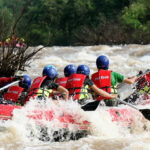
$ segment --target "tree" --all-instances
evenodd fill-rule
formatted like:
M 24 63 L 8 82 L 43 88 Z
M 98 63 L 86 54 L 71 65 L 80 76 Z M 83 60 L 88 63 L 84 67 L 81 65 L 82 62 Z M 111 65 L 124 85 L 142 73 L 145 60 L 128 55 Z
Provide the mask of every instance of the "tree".
M 43 48 L 35 49 L 32 50 L 22 41 L 20 37 L 18 37 L 17 32 L 18 25 L 23 16 L 26 12 L 27 8 L 29 5 L 21 6 L 17 9 L 19 13 L 14 13 L 13 8 L 15 8 L 14 6 L 15 4 L 16 7 L 16 3 L 13 3 L 14 5 L 13 5 L 9 8 L 8 7 L 8 5 L 6 5 L 6 0 L 1 6 L 0 21 L 0 28 L 1 26 L 0 35 L 1 42 L 0 51 L 0 76 L 13 76 L 18 70 L 25 71 L 26 67 L 29 67 L 30 63 L 29 63 L 32 57 Z M 17 44 L 22 44 L 21 46 L 17 46 Z M 20 0 L 16 2 L 21 2 L 21 0 Z M 4 4 L 5 2 L 5 6 L 7 7 L 4 7 Z M 24 43 L 19 43 L 17 42 L 22 42 Z M 21 3 L 24 4 L 26 3 Z
M 137 43 L 145 43 L 149 42 L 150 30 L 149 32 L 150 24 L 150 1 L 144 0 L 138 0 L 138 1 L 131 4 L 129 8 L 125 8 L 123 12 L 122 19 L 125 28 L 127 32 L 130 32 L 130 36 L 132 40 L 132 42 Z
M 0 40 L 4 42 L 4 41 L 7 37 L 11 31 L 12 23 L 12 15 L 9 10 L 5 7 L 4 8 L 0 8 Z

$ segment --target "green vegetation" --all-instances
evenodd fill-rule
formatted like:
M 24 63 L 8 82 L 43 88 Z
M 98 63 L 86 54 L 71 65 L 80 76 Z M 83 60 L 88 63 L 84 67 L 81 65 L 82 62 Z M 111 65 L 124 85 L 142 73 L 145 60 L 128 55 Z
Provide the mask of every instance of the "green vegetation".
M 19 37 L 23 37 L 29 45 L 50 45 L 48 46 L 57 45 L 86 45 L 109 44 L 125 44 L 132 43 L 145 44 L 149 43 L 150 35 L 150 0 L 0 0 L 0 40 L 3 41 L 7 38 L 13 34 Z

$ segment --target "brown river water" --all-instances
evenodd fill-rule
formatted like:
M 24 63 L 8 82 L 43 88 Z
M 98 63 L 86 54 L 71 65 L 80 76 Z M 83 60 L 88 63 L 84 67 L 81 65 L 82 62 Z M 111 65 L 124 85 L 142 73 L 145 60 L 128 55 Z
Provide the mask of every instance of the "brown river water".
M 90 129 L 91 135 L 88 136 L 75 141 L 59 142 L 44 142 L 35 137 L 31 138 L 29 133 L 29 129 L 32 128 L 35 132 L 37 136 L 39 133 L 35 126 L 35 123 L 28 119 L 26 115 L 28 111 L 33 109 L 36 107 L 43 109 L 51 108 L 55 109 L 55 104 L 49 100 L 46 105 L 41 103 L 40 106 L 36 101 L 32 101 L 25 106 L 22 110 L 14 110 L 14 117 L 10 120 L 6 122 L 0 121 L 0 150 L 150 150 L 150 121 L 143 121 L 136 113 L 131 129 L 111 121 L 111 117 L 105 110 L 109 108 L 105 107 L 99 107 L 96 111 L 92 112 L 83 112 L 80 108 L 78 104 L 71 101 L 66 102 L 60 102 L 61 108 L 66 109 L 69 113 L 73 115 L 77 113 L 87 120 L 91 122 Z M 48 64 L 54 65 L 58 69 L 60 77 L 63 76 L 63 70 L 65 66 L 71 63 L 76 65 L 85 64 L 89 66 L 91 70 L 91 74 L 96 71 L 96 65 L 95 63 L 97 56 L 103 54 L 108 56 L 110 60 L 110 69 L 125 75 L 127 77 L 132 76 L 136 74 L 141 70 L 143 71 L 150 68 L 150 45 L 123 45 L 113 46 L 101 45 L 97 46 L 77 47 L 49 47 L 45 48 L 37 54 L 38 59 L 31 60 L 31 68 L 27 68 L 27 72 L 23 74 L 28 74 L 33 78 L 41 75 L 43 67 Z M 43 120 L 43 123 L 47 124 L 49 131 L 51 131 L 51 128 L 55 128 L 55 121 L 50 124 Z M 143 107 L 150 108 L 150 104 Z M 147 131 L 142 127 L 147 126 Z M 118 106 L 125 108 L 129 106 Z

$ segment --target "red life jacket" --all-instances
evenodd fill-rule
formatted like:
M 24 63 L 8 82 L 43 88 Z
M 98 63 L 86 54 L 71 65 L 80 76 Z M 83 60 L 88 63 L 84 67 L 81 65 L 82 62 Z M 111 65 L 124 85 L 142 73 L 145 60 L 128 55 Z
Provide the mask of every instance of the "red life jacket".
M 47 77 L 45 76 L 43 77 L 39 77 L 35 78 L 32 84 L 30 90 L 29 88 L 29 92 L 26 100 L 25 101 L 25 102 L 29 100 L 32 96 L 33 99 L 35 97 L 37 92 L 38 92 L 38 90 L 41 86 L 41 85 L 45 79 Z
M 92 75 L 92 80 L 97 87 L 109 93 L 111 93 L 111 71 L 100 69 L 99 71 L 93 74 Z M 96 99 L 97 100 L 110 99 L 99 95 L 98 95 Z
M 86 76 L 82 74 L 72 74 L 68 79 L 66 87 L 67 88 L 69 92 L 69 96 L 72 96 L 74 100 L 79 100 L 82 88 L 84 84 L 84 79 L 85 81 Z
M 148 82 L 149 86 L 150 84 L 150 73 L 148 73 L 147 75 L 146 73 L 146 78 Z
M 4 95 L 4 99 L 8 101 L 10 101 L 17 102 L 23 90 L 23 88 L 18 86 L 11 86 L 8 90 Z
M 139 91 L 143 89 L 144 89 L 145 86 L 149 86 L 149 81 L 150 79 L 148 74 L 146 75 L 145 75 L 141 77 L 140 76 L 137 80 L 136 87 L 138 91 L 139 89 Z
M 2 87 L 7 84 L 12 82 L 14 79 L 13 77 L 0 77 L 0 87 Z
M 58 78 L 56 81 L 56 83 L 57 83 L 61 86 L 65 87 L 66 89 L 66 85 L 67 83 L 68 77 L 60 77 L 62 78 Z
M 145 75 L 143 75 L 143 76 L 138 78 L 137 81 L 136 86 L 137 90 L 140 90 L 138 91 L 143 90 L 144 90 L 145 85 L 146 86 L 150 87 L 150 73 L 149 73 Z M 147 94 L 149 91 L 148 89 Z

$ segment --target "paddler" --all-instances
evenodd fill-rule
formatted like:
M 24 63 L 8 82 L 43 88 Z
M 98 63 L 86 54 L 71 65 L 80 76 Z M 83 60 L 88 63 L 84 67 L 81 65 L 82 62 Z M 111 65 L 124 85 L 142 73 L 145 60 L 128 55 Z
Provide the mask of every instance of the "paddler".
M 57 83 L 62 86 L 66 88 L 66 84 L 69 76 L 75 73 L 76 73 L 77 69 L 77 68 L 74 64 L 71 64 L 67 65 L 64 69 L 64 77 L 61 77 L 56 80 L 56 84 Z
M 14 86 L 9 87 L 7 91 L 7 92 L 4 93 L 3 98 L 2 100 L 1 98 L 1 103 L 6 104 L 13 104 L 22 105 L 24 100 L 27 95 L 28 89 L 30 88 L 31 84 L 32 81 L 30 76 L 28 75 L 25 75 L 16 77 L 18 81 L 19 80 L 20 80 L 19 84 Z
M 66 88 L 67 81 L 70 75 L 76 73 L 77 69 L 77 68 L 74 64 L 71 64 L 67 65 L 64 69 L 64 77 L 60 77 L 56 79 L 56 83 L 57 83 L 65 88 Z M 57 98 L 61 99 L 62 98 L 62 94 L 61 94 L 56 91 L 54 91 L 52 96 L 54 100 L 55 99 L 59 99 Z
M 99 88 L 109 93 L 116 94 L 117 94 L 117 84 L 123 82 L 128 84 L 132 84 L 136 81 L 137 77 L 137 76 L 132 77 L 130 78 L 126 78 L 122 75 L 119 73 L 109 70 L 109 60 L 106 55 L 101 55 L 97 57 L 96 64 L 98 70 L 99 71 L 93 74 L 92 75 L 92 80 L 96 85 Z M 108 106 L 116 106 L 117 104 L 117 102 L 113 99 L 104 99 L 104 97 L 100 96 L 96 96 L 95 99 L 97 100 L 104 100 L 105 103 Z
M 137 88 L 136 92 L 139 93 L 135 99 L 132 99 L 132 101 L 134 101 L 140 96 L 142 96 L 142 99 L 145 100 L 149 99 L 150 98 L 149 94 L 150 96 L 150 71 L 149 70 L 145 70 L 149 72 L 148 73 L 142 76 L 137 79 L 136 90 Z M 140 70 L 139 74 L 143 74 L 142 70 L 141 72 Z
M 68 98 L 68 90 L 62 86 L 57 83 L 54 82 L 56 81 L 58 74 L 57 70 L 54 66 L 50 65 L 46 65 L 43 70 L 42 77 L 38 77 L 35 79 L 34 80 L 30 89 L 29 88 L 28 98 L 25 100 L 28 101 L 32 96 L 32 98 L 36 96 L 40 99 L 45 99 L 51 97 L 51 96 L 53 92 L 53 90 L 55 90 L 61 93 L 62 94 L 64 99 L 67 100 Z

